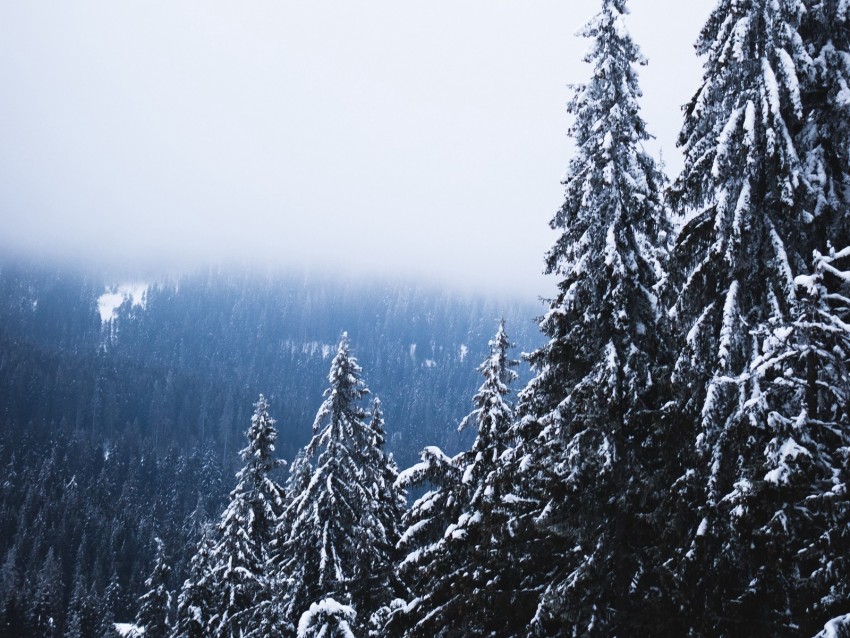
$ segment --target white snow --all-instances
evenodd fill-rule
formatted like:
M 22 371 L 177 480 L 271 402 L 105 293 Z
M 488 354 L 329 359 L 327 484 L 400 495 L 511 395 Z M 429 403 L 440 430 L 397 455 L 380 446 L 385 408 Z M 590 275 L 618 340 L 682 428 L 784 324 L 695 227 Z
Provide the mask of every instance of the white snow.
M 98 309 L 102 322 L 106 323 L 114 318 L 117 310 L 125 301 L 129 300 L 133 306 L 138 306 L 144 308 L 147 300 L 147 296 L 148 284 L 135 282 L 136 283 L 129 283 L 121 284 L 111 289 L 107 288 L 105 292 L 98 298 Z
M 724 305 L 723 314 L 718 351 L 718 367 L 724 370 L 728 369 L 733 344 L 736 334 L 736 320 L 738 315 L 737 298 L 739 285 L 737 280 L 732 282 L 728 290 Z
M 464 362 L 466 359 L 468 355 L 469 350 L 466 344 L 460 344 L 459 353 L 459 358 L 460 362 Z
M 763 57 L 762 62 L 762 75 L 767 99 L 770 111 L 777 116 L 781 117 L 781 106 L 779 89 L 774 71 L 767 59 Z M 763 118 L 767 118 L 767 113 L 763 113 Z
M 788 464 L 789 460 L 793 461 L 799 456 L 810 456 L 810 452 L 806 449 L 798 444 L 792 436 L 785 441 L 777 452 L 773 456 L 773 461 L 778 465 L 764 476 L 765 481 L 779 485 L 786 483 L 788 478 L 792 472 L 791 468 Z
M 355 638 L 349 624 L 357 615 L 352 607 L 340 604 L 332 598 L 327 598 L 317 603 L 312 603 L 308 611 L 304 612 L 299 620 L 297 634 L 298 638 L 311 638 L 312 633 L 308 633 L 311 628 L 318 628 L 318 623 L 324 623 L 322 629 L 318 635 L 326 635 L 326 629 L 329 618 L 335 618 L 337 626 L 345 638 Z M 321 615 L 326 617 L 325 620 L 316 617 Z
M 744 138 L 744 142 L 747 147 L 752 148 L 755 143 L 755 107 L 752 101 L 748 99 L 745 109 L 744 122 L 743 126 L 745 134 Z
M 839 638 L 845 635 L 846 630 L 850 627 L 850 614 L 846 614 L 835 618 L 827 622 L 823 630 L 814 637 L 816 638 Z
M 732 136 L 737 128 L 738 124 L 743 113 L 743 108 L 734 109 L 717 139 L 715 160 L 711 170 L 714 177 L 719 177 L 720 173 L 720 163 L 728 154 Z
M 791 98 L 796 113 L 798 117 L 802 115 L 802 107 L 799 83 L 796 71 L 796 67 L 791 57 L 784 48 L 778 47 L 777 50 L 785 86 Z
M 144 636 L 145 629 L 130 623 L 114 623 L 114 628 L 119 635 L 126 638 L 132 638 L 136 636 Z

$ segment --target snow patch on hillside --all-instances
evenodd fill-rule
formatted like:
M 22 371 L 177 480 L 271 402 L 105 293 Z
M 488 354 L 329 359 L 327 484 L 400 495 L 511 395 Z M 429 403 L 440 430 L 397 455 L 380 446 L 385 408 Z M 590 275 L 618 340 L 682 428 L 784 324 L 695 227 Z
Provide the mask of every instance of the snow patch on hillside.
M 138 306 L 144 308 L 147 300 L 148 283 L 125 283 L 112 288 L 107 288 L 105 292 L 98 298 L 98 309 L 102 322 L 105 323 L 115 318 L 117 309 L 126 301 L 129 300 L 133 306 Z

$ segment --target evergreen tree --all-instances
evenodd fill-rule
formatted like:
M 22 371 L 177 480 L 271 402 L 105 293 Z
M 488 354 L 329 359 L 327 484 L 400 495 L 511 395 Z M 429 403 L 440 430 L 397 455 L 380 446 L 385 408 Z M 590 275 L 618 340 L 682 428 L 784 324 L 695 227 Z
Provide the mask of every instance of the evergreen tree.
M 403 532 L 397 545 L 403 556 L 397 569 L 406 586 L 409 600 L 395 599 L 379 611 L 388 636 L 402 635 L 411 632 L 423 614 L 419 608 L 420 598 L 412 597 L 409 593 L 426 591 L 443 576 L 433 569 L 445 530 L 459 516 L 464 500 L 461 481 L 463 472 L 461 462 L 462 454 L 449 458 L 437 446 L 428 446 L 420 453 L 420 462 L 400 473 L 396 483 L 402 489 L 412 491 L 428 488 L 403 515 L 401 520 Z
M 442 635 L 508 635 L 525 629 L 524 619 L 517 618 L 520 624 L 513 624 L 506 616 L 493 611 L 509 608 L 518 584 L 510 575 L 511 557 L 505 509 L 501 502 L 502 456 L 510 444 L 509 432 L 513 418 L 513 409 L 506 399 L 510 383 L 517 375 L 511 368 L 517 363 L 506 357 L 510 345 L 502 320 L 496 336 L 490 343 L 490 354 L 478 369 L 486 379 L 473 399 L 476 409 L 461 422 L 459 430 L 473 424 L 478 428 L 472 449 L 458 456 L 452 463 L 458 470 L 454 490 L 457 515 L 448 520 L 440 534 L 408 555 L 405 565 L 416 570 L 409 578 L 416 603 L 400 610 L 407 617 L 405 635 L 416 636 L 425 634 Z M 394 618 L 391 627 L 402 623 L 401 618 Z M 425 502 L 434 503 L 434 498 L 428 497 Z
M 268 405 L 264 397 L 260 394 L 247 434 L 248 444 L 240 453 L 245 465 L 237 474 L 237 484 L 230 496 L 230 502 L 222 515 L 218 528 L 218 538 L 210 550 L 210 572 L 207 578 L 210 595 L 209 616 L 206 629 L 207 635 L 216 638 L 237 638 L 250 629 L 256 618 L 252 618 L 254 608 L 263 603 L 271 595 L 269 582 L 265 574 L 268 548 L 283 502 L 283 492 L 269 474 L 283 463 L 274 458 L 274 445 L 277 435 L 274 424 L 268 413 Z
M 850 614 L 846 614 L 830 620 L 825 625 L 823 630 L 817 634 L 814 638 L 850 638 Z
M 62 612 L 63 588 L 62 582 L 61 567 L 51 546 L 36 577 L 35 588 L 33 592 L 28 615 L 28 622 L 30 634 L 34 636 L 41 636 L 45 638 L 58 638 L 63 624 Z
M 373 418 L 371 424 L 361 402 L 369 392 L 362 378 L 361 368 L 349 351 L 348 337 L 344 333 L 328 374 L 330 385 L 314 422 L 312 439 L 305 448 L 304 459 L 299 465 L 299 481 L 304 481 L 307 459 L 312 470 L 309 481 L 300 493 L 293 494 L 283 517 L 290 524 L 278 558 L 281 591 L 277 597 L 286 605 L 285 614 L 294 627 L 314 601 L 331 598 L 357 610 L 359 632 L 363 633 L 372 614 L 391 597 L 397 586 L 393 572 L 394 531 L 400 523 L 385 519 L 400 497 L 384 480 L 392 471 L 382 450 L 382 425 Z
M 189 576 L 184 582 L 178 596 L 176 617 L 172 634 L 173 638 L 206 638 L 211 612 L 217 601 L 213 598 L 210 579 L 212 572 L 212 567 L 210 555 L 211 544 L 209 528 L 204 528 L 195 553 L 191 558 Z
M 417 568 L 417 564 L 425 558 L 428 552 L 428 548 L 441 539 L 446 529 L 459 515 L 464 502 L 462 494 L 462 454 L 449 458 L 438 447 L 430 446 L 421 451 L 420 462 L 400 473 L 397 483 L 403 490 L 416 490 L 428 486 L 428 490 L 414 502 L 404 515 L 402 520 L 404 531 L 399 541 L 399 547 L 407 554 L 401 565 L 402 571 L 408 567 Z
M 86 638 L 90 636 L 98 636 L 98 631 L 101 627 L 101 621 L 106 612 L 94 588 L 86 589 L 82 576 L 78 573 L 68 607 L 64 634 L 65 638 Z
M 172 597 L 172 593 L 168 589 L 168 582 L 171 572 L 171 568 L 167 561 L 162 540 L 157 537 L 153 540 L 157 547 L 152 574 L 145 580 L 146 593 L 140 598 L 140 606 L 136 616 L 135 625 L 144 629 L 144 635 L 148 638 L 167 638 L 170 633 L 169 615 Z
M 808 192 L 796 135 L 806 120 L 799 82 L 811 72 L 811 60 L 799 31 L 806 8 L 801 0 L 720 0 L 700 34 L 696 52 L 705 57 L 703 83 L 688 107 L 680 141 L 685 153 L 685 166 L 673 189 L 673 202 L 688 221 L 677 238 L 671 270 L 673 298 L 672 316 L 678 332 L 678 356 L 673 376 L 678 410 L 684 423 L 689 423 L 690 439 L 683 447 L 684 464 L 670 503 L 671 541 L 678 552 L 666 557 L 677 579 L 684 625 L 677 631 L 708 635 L 794 635 L 798 628 L 788 625 L 782 585 L 764 577 L 772 558 L 751 540 L 760 515 L 741 517 L 740 503 L 764 474 L 761 467 L 772 433 L 752 407 L 762 401 L 762 380 L 750 372 L 761 351 L 763 336 L 778 326 L 787 325 L 795 307 L 794 273 L 805 272 Z
M 649 560 L 640 550 L 653 537 L 649 513 L 653 507 L 652 480 L 646 476 L 648 460 L 653 462 L 655 421 L 663 392 L 659 363 L 662 359 L 663 330 L 656 290 L 663 278 L 662 263 L 669 223 L 661 203 L 662 174 L 641 144 L 650 137 L 639 113 L 637 66 L 646 62 L 625 28 L 626 0 L 603 0 L 601 10 L 579 33 L 594 42 L 584 61 L 594 66 L 591 81 L 577 87 L 568 109 L 575 119 L 569 131 L 577 146 L 565 181 L 566 201 L 550 224 L 562 233 L 546 256 L 546 272 L 559 277 L 557 296 L 539 325 L 550 340 L 528 357 L 537 375 L 519 395 L 517 432 L 518 446 L 506 456 L 514 468 L 503 496 L 512 504 L 516 546 L 526 555 L 516 557 L 524 578 L 521 590 L 541 592 L 535 610 L 518 599 L 515 604 L 541 634 L 563 635 L 565 625 L 577 635 L 635 634 L 644 607 L 640 593 Z

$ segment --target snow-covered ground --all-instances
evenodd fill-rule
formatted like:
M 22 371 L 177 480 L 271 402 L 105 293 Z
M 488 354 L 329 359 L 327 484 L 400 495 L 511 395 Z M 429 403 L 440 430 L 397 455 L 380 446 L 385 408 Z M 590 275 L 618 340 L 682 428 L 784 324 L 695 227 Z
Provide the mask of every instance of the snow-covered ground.
M 146 295 L 148 288 L 148 284 L 144 283 L 125 283 L 111 289 L 107 289 L 98 299 L 98 308 L 101 319 L 104 323 L 114 318 L 117 308 L 121 306 L 128 298 L 134 306 L 144 307 L 146 300 Z

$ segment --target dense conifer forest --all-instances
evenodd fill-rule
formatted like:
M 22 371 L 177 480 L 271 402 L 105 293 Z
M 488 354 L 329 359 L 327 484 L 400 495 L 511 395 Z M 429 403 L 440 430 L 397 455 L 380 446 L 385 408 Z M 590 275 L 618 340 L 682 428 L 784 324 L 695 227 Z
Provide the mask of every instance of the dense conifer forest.
M 579 33 L 589 41 L 587 82 L 572 87 L 570 136 L 575 146 L 564 181 L 565 201 L 550 222 L 558 238 L 544 257 L 545 271 L 558 287 L 544 307 L 457 297 L 423 289 L 278 278 L 260 281 L 215 273 L 108 293 L 96 279 L 12 265 L 0 269 L 0 398 L 2 410 L 0 512 L 0 631 L 10 635 L 109 636 L 120 630 L 153 638 L 506 636 L 837 637 L 850 635 L 850 8 L 849 0 L 718 0 L 695 44 L 704 75 L 682 115 L 683 171 L 670 177 L 643 146 L 652 136 L 640 113 L 639 67 L 647 63 L 629 33 L 627 0 L 599 0 L 599 11 Z

